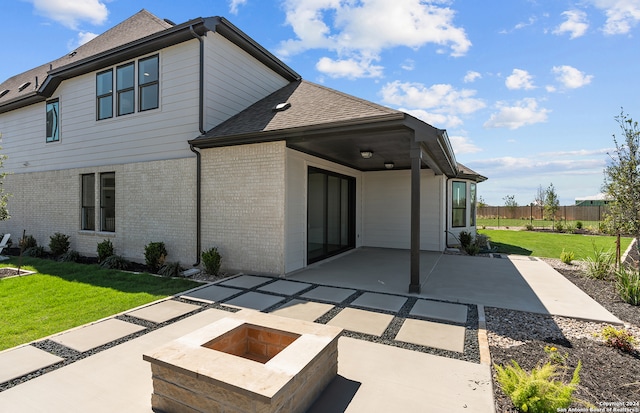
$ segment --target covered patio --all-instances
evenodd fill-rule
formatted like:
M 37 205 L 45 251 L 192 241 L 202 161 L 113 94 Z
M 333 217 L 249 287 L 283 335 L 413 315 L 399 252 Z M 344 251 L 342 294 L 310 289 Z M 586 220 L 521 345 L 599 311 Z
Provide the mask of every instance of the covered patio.
M 422 251 L 419 255 L 420 265 L 418 297 L 451 302 L 470 304 L 544 314 L 563 316 L 586 320 L 621 324 L 620 320 L 609 312 L 542 260 L 532 257 L 503 255 L 499 258 L 477 257 Z M 410 250 L 364 247 L 351 251 L 333 259 L 318 263 L 288 276 L 288 279 L 346 288 L 364 289 L 389 294 L 406 294 L 406 276 L 410 268 Z

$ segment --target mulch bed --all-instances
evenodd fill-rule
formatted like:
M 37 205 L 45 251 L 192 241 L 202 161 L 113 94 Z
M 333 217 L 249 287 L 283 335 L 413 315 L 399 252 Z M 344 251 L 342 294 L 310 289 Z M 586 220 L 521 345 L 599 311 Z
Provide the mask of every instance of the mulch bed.
M 613 403 L 618 402 L 631 404 L 627 406 L 629 412 L 640 412 L 640 406 L 634 403 L 640 402 L 640 352 L 626 353 L 605 345 L 597 338 L 563 339 L 537 339 L 527 340 L 524 344 L 507 348 L 491 346 L 492 363 L 503 365 L 510 364 L 513 359 L 524 369 L 528 371 L 550 360 L 544 350 L 546 345 L 558 348 L 558 353 L 567 355 L 566 363 L 567 369 L 564 381 L 568 382 L 579 360 L 583 363 L 580 375 L 580 384 L 573 397 L 588 403 L 598 409 L 606 407 L 603 403 Z M 632 306 L 620 300 L 615 290 L 615 282 L 589 279 L 581 276 L 583 270 L 577 266 L 573 268 L 549 262 L 568 279 L 624 322 L 640 327 L 640 307 Z M 496 412 L 518 412 L 508 397 L 503 393 L 495 379 L 494 374 L 494 392 Z M 570 406 L 577 411 L 589 411 L 585 404 L 575 402 Z
M 6 268 L 0 268 L 0 279 L 9 277 L 13 277 L 19 275 L 31 274 L 30 273 L 25 271 L 21 270 L 20 269 L 20 273 L 18 275 L 18 270 L 13 268 L 8 268 L 4 267 Z

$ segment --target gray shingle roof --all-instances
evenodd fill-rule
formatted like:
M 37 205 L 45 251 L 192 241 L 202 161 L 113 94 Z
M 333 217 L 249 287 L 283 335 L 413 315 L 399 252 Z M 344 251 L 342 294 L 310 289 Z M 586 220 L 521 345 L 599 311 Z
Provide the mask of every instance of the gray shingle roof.
M 32 94 L 43 84 L 49 71 L 54 70 L 126 44 L 169 28 L 173 26 L 143 9 L 131 17 L 88 42 L 79 47 L 72 52 L 58 59 L 12 77 L 0 84 L 0 93 L 8 88 L 9 92 L 0 98 L 0 105 Z M 27 82 L 32 82 L 25 90 L 19 91 L 19 86 Z
M 210 130 L 203 137 L 193 140 L 232 136 L 315 126 L 324 126 L 334 123 L 367 119 L 390 115 L 403 116 L 402 112 L 392 109 L 316 84 L 302 80 L 291 83 L 252 105 L 246 109 Z M 290 103 L 290 107 L 283 111 L 274 111 L 273 108 L 279 103 Z

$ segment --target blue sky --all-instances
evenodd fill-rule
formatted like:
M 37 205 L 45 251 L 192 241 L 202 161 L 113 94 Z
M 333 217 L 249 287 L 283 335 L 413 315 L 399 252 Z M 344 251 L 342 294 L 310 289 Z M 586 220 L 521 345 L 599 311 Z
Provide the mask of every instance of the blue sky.
M 506 0 L 482 1 L 358 0 L 42 0 L 2 0 L 0 81 L 63 55 L 144 8 L 159 17 L 181 23 L 196 17 L 222 15 L 293 68 L 306 79 L 393 108 L 403 110 L 437 127 L 447 129 L 459 162 L 490 178 L 478 187 L 479 195 L 491 205 L 502 205 L 504 196 L 512 194 L 521 206 L 532 202 L 540 185 L 545 188 L 552 182 L 563 204 L 572 204 L 577 197 L 599 194 L 603 179 L 603 170 L 614 146 L 612 135 L 621 136 L 615 117 L 623 111 L 640 121 L 640 42 L 640 0 L 582 0 L 570 1 Z

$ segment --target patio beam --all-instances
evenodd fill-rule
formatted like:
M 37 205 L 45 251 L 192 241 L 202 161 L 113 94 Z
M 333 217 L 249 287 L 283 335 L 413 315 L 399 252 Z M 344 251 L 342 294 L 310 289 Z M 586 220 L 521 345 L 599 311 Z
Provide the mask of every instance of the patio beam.
M 410 153 L 411 163 L 411 233 L 410 270 L 410 276 L 409 293 L 420 293 L 420 191 L 420 176 L 423 153 L 419 143 L 412 142 Z

